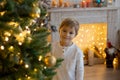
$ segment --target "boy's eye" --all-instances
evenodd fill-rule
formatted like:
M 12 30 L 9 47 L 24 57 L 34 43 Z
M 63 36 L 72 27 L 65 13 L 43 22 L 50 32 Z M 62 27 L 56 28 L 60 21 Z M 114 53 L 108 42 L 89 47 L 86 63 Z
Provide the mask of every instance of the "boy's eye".
M 70 32 L 70 34 L 73 34 L 73 32 Z
M 63 30 L 63 32 L 66 32 L 66 30 Z

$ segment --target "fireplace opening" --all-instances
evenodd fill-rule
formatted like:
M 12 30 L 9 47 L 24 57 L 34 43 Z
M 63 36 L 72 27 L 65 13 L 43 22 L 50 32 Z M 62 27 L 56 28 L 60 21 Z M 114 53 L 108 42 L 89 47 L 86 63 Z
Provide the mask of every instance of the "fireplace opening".
M 87 24 L 81 24 L 80 27 L 78 34 L 73 41 L 77 45 L 81 48 L 84 54 L 84 60 L 88 60 L 89 54 L 89 50 L 93 52 L 93 57 L 96 58 L 104 59 L 105 58 L 105 54 L 104 50 L 106 46 L 107 38 L 107 23 L 91 23 Z

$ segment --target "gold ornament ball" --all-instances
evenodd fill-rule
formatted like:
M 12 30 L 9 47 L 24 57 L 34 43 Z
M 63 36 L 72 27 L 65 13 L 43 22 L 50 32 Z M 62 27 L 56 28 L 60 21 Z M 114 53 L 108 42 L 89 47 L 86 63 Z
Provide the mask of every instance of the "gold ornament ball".
M 40 14 L 36 13 L 32 13 L 29 15 L 33 18 L 36 18 L 40 17 Z
M 36 8 L 33 8 L 31 14 L 30 12 L 30 16 L 33 18 L 37 18 L 41 16 L 40 15 L 41 12 L 39 7 L 34 7 Z
M 55 65 L 56 63 L 56 58 L 53 56 L 46 56 L 44 60 L 46 65 L 49 67 L 51 67 Z

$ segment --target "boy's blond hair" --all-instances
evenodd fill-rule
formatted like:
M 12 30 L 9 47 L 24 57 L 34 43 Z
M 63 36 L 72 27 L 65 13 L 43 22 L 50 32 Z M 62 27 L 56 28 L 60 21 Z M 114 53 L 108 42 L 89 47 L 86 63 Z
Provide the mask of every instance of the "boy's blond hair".
M 79 26 L 79 22 L 76 20 L 72 18 L 65 18 L 62 22 L 59 28 L 59 30 L 64 26 L 70 27 L 73 28 L 74 26 L 76 34 L 77 35 L 78 34 Z

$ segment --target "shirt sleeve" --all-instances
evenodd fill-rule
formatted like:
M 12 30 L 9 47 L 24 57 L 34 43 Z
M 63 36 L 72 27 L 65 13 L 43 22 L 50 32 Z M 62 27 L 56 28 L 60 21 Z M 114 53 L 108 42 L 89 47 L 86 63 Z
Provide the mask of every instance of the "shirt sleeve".
M 84 58 L 83 53 L 82 51 L 78 51 L 77 59 L 76 64 L 76 80 L 84 80 L 84 61 L 83 58 L 84 60 L 83 56 Z

